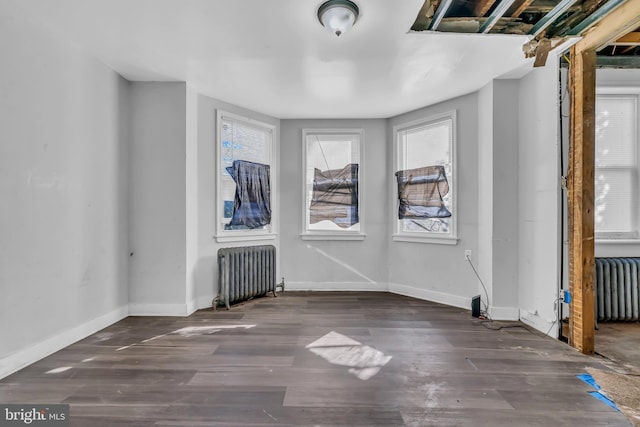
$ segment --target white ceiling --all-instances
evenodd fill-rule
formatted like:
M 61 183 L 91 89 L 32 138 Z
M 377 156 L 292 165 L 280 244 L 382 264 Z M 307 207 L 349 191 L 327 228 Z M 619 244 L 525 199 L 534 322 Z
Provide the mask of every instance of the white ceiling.
M 424 0 L 357 0 L 362 15 L 351 30 L 338 38 L 323 29 L 317 19 L 316 12 L 321 0 L 1 0 L 0 6 L 8 1 L 21 8 L 38 23 L 94 56 L 129 80 L 140 81 L 186 81 L 200 93 L 279 118 L 385 118 L 477 90 L 494 78 L 530 66 L 531 61 L 524 58 L 521 47 L 528 39 L 524 36 L 481 35 L 408 32 Z

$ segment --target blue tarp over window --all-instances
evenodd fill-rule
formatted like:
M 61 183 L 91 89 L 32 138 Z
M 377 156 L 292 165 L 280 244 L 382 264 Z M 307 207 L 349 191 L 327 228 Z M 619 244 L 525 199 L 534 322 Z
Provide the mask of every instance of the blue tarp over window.
M 228 230 L 249 228 L 250 229 L 260 228 L 270 224 L 271 218 L 270 195 L 270 166 L 268 165 L 239 160 L 234 160 L 232 166 L 225 168 L 236 183 L 236 187 L 232 217 L 230 223 L 224 226 Z

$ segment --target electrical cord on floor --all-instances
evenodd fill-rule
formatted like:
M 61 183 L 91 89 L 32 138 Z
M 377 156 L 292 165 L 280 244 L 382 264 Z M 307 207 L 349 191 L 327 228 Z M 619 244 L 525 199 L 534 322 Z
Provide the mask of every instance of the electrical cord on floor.
M 551 325 L 549 329 L 547 331 L 545 335 L 548 336 L 554 326 L 558 321 L 557 309 L 557 305 L 558 301 L 562 301 L 564 299 L 561 297 L 559 297 L 554 300 L 554 310 L 555 316 L 554 321 Z
M 521 328 L 531 332 L 530 329 L 523 325 L 518 325 L 520 324 L 514 325 L 503 325 L 496 327 L 491 327 L 487 325 L 493 322 L 493 320 L 488 320 L 480 323 L 484 326 L 487 330 L 488 329 L 496 331 L 504 329 L 515 328 Z
M 530 329 L 523 325 L 518 324 L 514 325 L 503 325 L 495 327 L 489 326 L 493 321 L 488 312 L 489 299 L 487 290 L 483 282 L 471 260 L 469 256 L 465 254 L 465 257 L 469 263 L 475 274 L 477 278 L 481 284 L 485 294 L 487 302 L 485 305 L 485 310 L 481 311 L 481 317 L 483 317 L 481 324 L 485 328 L 496 331 L 504 329 L 515 328 L 522 328 L 530 332 L 532 332 Z
M 465 255 L 466 260 L 468 261 L 476 276 L 480 282 L 484 290 L 486 298 L 487 301 L 485 305 L 485 310 L 480 314 L 484 313 L 485 317 L 487 317 L 490 321 L 492 320 L 489 315 L 488 313 L 489 301 L 488 293 L 486 288 L 476 269 L 471 260 L 469 256 L 470 255 Z

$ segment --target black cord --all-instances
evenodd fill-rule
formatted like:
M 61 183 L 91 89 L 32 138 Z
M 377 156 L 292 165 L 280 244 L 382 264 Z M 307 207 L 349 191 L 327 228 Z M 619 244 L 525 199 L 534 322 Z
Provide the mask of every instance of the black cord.
M 554 309 L 555 317 L 554 322 L 553 322 L 548 330 L 545 335 L 548 336 L 554 326 L 558 321 L 558 316 L 557 305 L 558 301 L 560 301 L 564 299 L 559 297 L 554 300 Z
M 473 264 L 469 256 L 465 254 L 465 257 L 469 263 L 474 272 L 476 276 L 480 282 L 484 290 L 487 302 L 486 301 L 485 307 L 485 311 L 486 317 L 487 317 L 491 320 L 489 314 L 488 316 L 489 300 L 488 293 L 484 284 Z
M 485 328 L 496 331 L 504 329 L 515 328 L 521 328 L 526 330 L 531 333 L 530 329 L 523 325 L 518 325 L 520 324 L 514 325 L 503 325 L 495 327 L 491 327 L 487 325 L 493 322 L 493 320 L 489 320 L 481 323 Z
M 487 290 L 483 282 L 471 260 L 469 256 L 465 256 L 470 265 L 481 284 L 485 294 L 487 301 L 485 305 L 485 311 L 480 313 L 485 317 L 486 317 L 487 321 L 480 323 L 486 328 L 492 330 L 498 330 L 510 328 L 522 328 L 530 332 L 530 329 L 523 325 L 504 325 L 496 327 L 491 327 L 487 326 L 487 323 L 492 323 L 493 319 L 489 316 L 488 311 L 488 307 L 489 299 Z M 554 321 L 549 329 L 545 335 L 546 337 L 553 327 L 558 321 L 557 308 L 557 302 L 563 298 L 557 298 L 554 302 L 554 309 L 555 317 Z

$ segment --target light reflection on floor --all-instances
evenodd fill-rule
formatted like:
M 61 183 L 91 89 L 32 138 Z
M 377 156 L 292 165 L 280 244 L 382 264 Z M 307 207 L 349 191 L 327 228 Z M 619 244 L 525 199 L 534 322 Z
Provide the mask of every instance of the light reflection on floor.
M 350 367 L 348 372 L 353 374 L 362 380 L 368 380 L 377 374 L 381 369 L 385 365 L 392 359 L 392 356 L 388 356 L 380 351 L 359 342 L 339 333 L 332 331 L 317 340 L 306 346 L 310 351 L 326 360 L 330 363 L 337 365 Z

